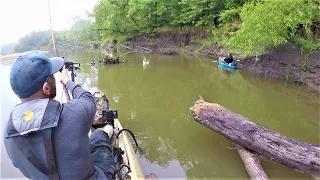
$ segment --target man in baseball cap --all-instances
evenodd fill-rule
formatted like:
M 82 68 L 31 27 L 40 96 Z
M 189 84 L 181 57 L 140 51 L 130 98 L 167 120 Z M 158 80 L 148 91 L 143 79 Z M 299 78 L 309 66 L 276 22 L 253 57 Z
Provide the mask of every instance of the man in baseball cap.
M 73 99 L 63 104 L 53 99 L 56 95 L 56 90 L 55 79 L 53 74 L 61 70 L 64 65 L 64 59 L 59 57 L 48 58 L 46 55 L 39 51 L 29 51 L 20 55 L 12 65 L 10 75 L 10 82 L 13 92 L 20 98 L 21 103 L 15 106 L 11 113 L 10 117 L 5 126 L 4 144 L 9 157 L 14 165 L 22 172 L 24 176 L 30 179 L 47 179 L 51 180 L 64 179 L 111 179 L 115 172 L 115 162 L 113 157 L 110 137 L 112 136 L 113 128 L 104 130 L 97 130 L 93 132 L 89 139 L 88 134 L 94 119 L 96 112 L 96 104 L 95 99 L 92 94 L 70 80 L 67 71 L 64 69 L 60 75 L 60 80 L 72 94 Z

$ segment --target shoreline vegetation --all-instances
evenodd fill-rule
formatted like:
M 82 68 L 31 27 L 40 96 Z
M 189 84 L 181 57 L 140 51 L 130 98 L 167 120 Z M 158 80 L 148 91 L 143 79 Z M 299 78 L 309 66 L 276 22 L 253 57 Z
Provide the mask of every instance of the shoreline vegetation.
M 214 58 L 232 53 L 237 59 L 241 59 L 240 68 L 268 76 L 291 81 L 319 90 L 320 84 L 320 65 L 319 61 L 320 41 L 320 15 L 319 10 L 320 0 L 281 0 L 275 1 L 269 0 L 173 0 L 169 2 L 165 0 L 126 0 L 122 1 L 106 0 L 99 0 L 87 18 L 74 17 L 73 24 L 68 31 L 54 31 L 56 44 L 59 49 L 79 49 L 90 48 L 107 50 L 117 44 L 124 45 L 132 49 L 138 46 L 142 49 L 149 49 L 156 53 L 171 55 L 182 53 L 201 53 Z M 52 44 L 50 30 L 33 32 L 21 38 L 14 48 L 15 53 L 35 49 L 48 50 L 52 51 Z M 284 53 L 278 51 L 283 45 L 293 48 L 292 52 L 287 48 Z M 291 63 L 287 57 L 294 57 Z
M 0 64 L 8 63 L 13 61 L 17 58 L 16 57 L 20 55 L 22 53 L 14 53 L 10 54 L 2 55 L 0 57 Z M 42 51 L 43 53 L 47 54 L 50 52 L 48 51 Z
M 149 36 L 149 41 L 158 34 L 170 33 L 184 36 L 189 34 L 191 37 L 189 42 L 180 43 L 180 48 L 190 43 L 196 43 L 205 46 L 223 46 L 230 53 L 236 54 L 244 58 L 261 55 L 285 43 L 294 43 L 303 51 L 306 58 L 311 53 L 320 50 L 320 16 L 319 12 L 320 0 L 298 0 L 294 1 L 288 0 L 202 0 L 172 0 L 169 2 L 165 0 L 126 0 L 122 1 L 106 0 L 99 0 L 86 19 L 77 16 L 73 18 L 71 29 L 64 31 L 54 31 L 56 44 L 60 44 L 72 48 L 77 45 L 92 44 L 98 44 L 102 47 L 106 46 L 111 42 L 115 41 L 122 44 L 133 42 L 138 36 Z M 14 48 L 14 52 L 21 52 L 33 49 L 52 46 L 50 30 L 33 32 L 21 38 Z M 177 37 L 178 42 L 182 37 Z
M 12 53 L 14 54 L 2 55 L 0 56 L 0 60 L 1 64 L 7 62 L 8 61 L 12 61 L 21 53 Z

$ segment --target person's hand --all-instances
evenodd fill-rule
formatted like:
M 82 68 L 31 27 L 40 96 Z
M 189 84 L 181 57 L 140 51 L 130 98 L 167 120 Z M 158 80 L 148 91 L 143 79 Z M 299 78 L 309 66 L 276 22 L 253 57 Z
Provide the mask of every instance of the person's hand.
M 69 80 L 68 71 L 64 69 L 60 74 L 60 80 L 65 86 L 68 80 Z

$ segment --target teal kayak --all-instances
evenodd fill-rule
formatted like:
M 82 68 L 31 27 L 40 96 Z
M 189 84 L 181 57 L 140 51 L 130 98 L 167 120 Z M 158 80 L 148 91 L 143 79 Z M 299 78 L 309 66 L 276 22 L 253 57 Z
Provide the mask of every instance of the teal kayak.
M 230 69 L 234 70 L 238 68 L 237 67 L 236 63 L 231 63 L 234 65 L 230 65 L 223 62 L 219 60 L 218 61 L 218 66 L 223 68 Z

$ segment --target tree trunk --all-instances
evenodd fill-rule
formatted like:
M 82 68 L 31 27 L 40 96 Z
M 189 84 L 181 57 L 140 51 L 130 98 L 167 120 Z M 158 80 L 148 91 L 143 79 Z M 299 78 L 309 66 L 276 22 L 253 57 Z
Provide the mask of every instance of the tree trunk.
M 295 170 L 309 174 L 313 176 L 320 176 L 320 146 L 307 143 L 292 139 L 256 124 L 248 119 L 225 108 L 217 104 L 208 103 L 201 99 L 200 98 L 190 109 L 196 121 L 205 126 L 215 131 L 234 142 L 251 151 L 267 158 L 273 160 L 290 168 Z
M 235 143 L 233 143 L 237 150 L 245 166 L 245 168 L 251 180 L 269 180 L 269 179 L 263 169 L 260 164 L 259 159 L 255 154 L 247 150 L 239 145 Z

